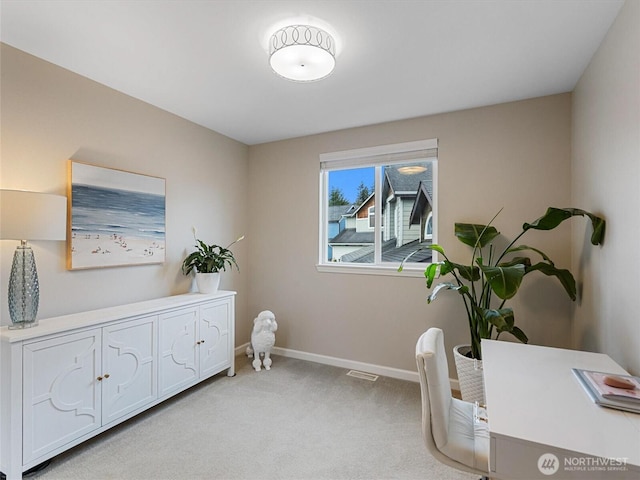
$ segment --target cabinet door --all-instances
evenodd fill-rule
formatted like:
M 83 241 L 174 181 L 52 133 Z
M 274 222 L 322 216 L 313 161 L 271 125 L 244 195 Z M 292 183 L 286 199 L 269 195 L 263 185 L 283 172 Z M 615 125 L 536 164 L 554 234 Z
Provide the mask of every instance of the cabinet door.
M 199 346 L 200 364 L 200 374 L 204 377 L 218 373 L 226 368 L 230 367 L 230 338 L 229 334 L 230 320 L 230 300 L 226 300 L 218 302 L 213 302 L 200 307 L 200 336 L 201 342 Z
M 101 371 L 100 357 L 101 353 L 101 328 L 73 334 L 23 345 L 23 463 L 26 463 L 100 427 L 101 423 L 101 406 L 100 383 L 97 379 Z
M 146 405 L 154 401 L 157 397 L 157 363 L 156 358 L 157 346 L 157 316 L 152 316 L 103 328 L 102 388 L 103 402 L 102 422 L 106 424 Z
M 160 397 L 187 387 L 199 379 L 197 350 L 198 332 L 198 307 L 193 307 L 159 315 L 159 393 Z

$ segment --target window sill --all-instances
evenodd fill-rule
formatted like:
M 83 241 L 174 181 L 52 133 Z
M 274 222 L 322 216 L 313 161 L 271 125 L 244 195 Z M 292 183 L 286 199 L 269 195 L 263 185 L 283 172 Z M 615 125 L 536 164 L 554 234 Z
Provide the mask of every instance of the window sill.
M 379 275 L 388 276 L 411 277 L 424 277 L 424 273 L 426 266 L 405 266 L 402 272 L 398 272 L 398 264 L 390 266 L 368 265 L 360 265 L 341 263 L 334 263 L 330 264 L 316 264 L 317 272 L 324 273 L 354 274 L 363 275 Z

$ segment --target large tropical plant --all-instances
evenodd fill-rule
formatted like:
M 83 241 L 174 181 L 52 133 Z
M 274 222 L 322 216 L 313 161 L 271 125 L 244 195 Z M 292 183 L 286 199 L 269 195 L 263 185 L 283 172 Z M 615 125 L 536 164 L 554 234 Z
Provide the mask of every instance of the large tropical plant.
M 183 273 L 187 275 L 193 270 L 199 273 L 214 273 L 222 271 L 226 271 L 227 266 L 231 267 L 235 266 L 239 271 L 239 268 L 230 247 L 244 238 L 243 235 L 226 247 L 213 244 L 209 245 L 195 237 L 195 228 L 194 230 L 194 238 L 196 241 L 196 249 L 184 259 L 182 266 Z
M 424 272 L 427 288 L 431 288 L 435 279 L 449 273 L 454 281 L 437 284 L 426 299 L 430 304 L 442 290 L 451 290 L 459 293 L 465 305 L 470 333 L 472 358 L 481 359 L 481 339 L 497 338 L 506 331 L 522 342 L 527 343 L 529 338 L 515 323 L 514 311 L 504 304 L 517 294 L 524 276 L 536 271 L 557 278 L 572 301 L 576 299 L 576 282 L 570 270 L 557 268 L 554 263 L 545 253 L 534 247 L 515 244 L 530 230 L 551 230 L 573 216 L 587 216 L 591 221 L 593 229 L 591 240 L 592 245 L 601 245 L 604 239 L 605 220 L 586 211 L 572 208 L 549 208 L 544 215 L 532 222 L 523 224 L 522 231 L 501 251 L 492 242 L 501 234 L 492 224 L 500 212 L 487 225 L 462 223 L 455 223 L 455 236 L 463 243 L 473 248 L 469 264 L 456 263 L 449 258 L 441 245 L 435 244 L 423 247 L 438 252 L 444 260 L 429 264 Z M 541 258 L 534 264 L 529 257 L 520 254 L 527 251 Z M 404 259 L 399 269 L 401 271 L 404 264 L 417 250 Z

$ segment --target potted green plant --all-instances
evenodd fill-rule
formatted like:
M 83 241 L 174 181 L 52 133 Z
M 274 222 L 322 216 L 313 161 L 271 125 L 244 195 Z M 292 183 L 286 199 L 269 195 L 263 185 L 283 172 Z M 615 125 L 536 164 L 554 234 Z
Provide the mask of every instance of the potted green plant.
M 196 241 L 196 250 L 189 254 L 184 260 L 182 264 L 182 272 L 187 275 L 194 271 L 196 272 L 196 281 L 198 286 L 198 290 L 202 293 L 211 293 L 217 291 L 220 280 L 220 271 L 226 271 L 227 267 L 239 269 L 239 268 L 233 253 L 230 249 L 234 244 L 244 239 L 244 235 L 240 237 L 226 247 L 222 247 L 214 244 L 210 245 L 196 238 L 196 233 L 194 228 L 194 238 Z
M 435 244 L 423 247 L 438 252 L 444 260 L 428 265 L 424 273 L 427 288 L 431 288 L 435 279 L 444 275 L 451 275 L 452 281 L 441 283 L 435 286 L 427 298 L 428 303 L 433 302 L 442 290 L 451 290 L 459 293 L 465 307 L 470 335 L 469 351 L 465 355 L 475 360 L 474 365 L 481 360 L 481 339 L 498 339 L 502 333 L 509 333 L 524 344 L 528 342 L 527 336 L 515 323 L 514 311 L 504 304 L 516 295 L 525 276 L 534 272 L 556 277 L 571 300 L 576 300 L 576 282 L 570 270 L 557 268 L 554 263 L 545 253 L 534 247 L 515 244 L 530 230 L 551 230 L 573 216 L 588 216 L 593 228 L 591 239 L 592 245 L 601 245 L 604 239 L 605 220 L 586 211 L 572 208 L 549 208 L 544 215 L 530 223 L 524 223 L 521 232 L 501 250 L 493 243 L 501 234 L 492 224 L 500 212 L 486 225 L 479 224 L 455 223 L 455 235 L 459 240 L 473 249 L 468 263 L 456 263 L 449 258 L 441 245 Z M 527 251 L 541 257 L 536 263 L 520 253 Z M 417 250 L 404 259 L 399 269 L 401 271 L 405 263 Z

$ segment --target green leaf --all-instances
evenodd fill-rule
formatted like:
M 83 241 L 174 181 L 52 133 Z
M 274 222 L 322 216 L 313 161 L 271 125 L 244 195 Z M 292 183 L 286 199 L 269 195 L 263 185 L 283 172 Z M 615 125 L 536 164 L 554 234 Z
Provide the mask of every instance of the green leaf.
M 431 288 L 434 280 L 439 277 L 450 273 L 456 270 L 463 279 L 470 281 L 476 281 L 480 280 L 480 269 L 475 266 L 470 266 L 454 263 L 446 260 L 440 262 L 432 263 L 427 266 L 424 273 L 426 280 L 427 288 Z
M 530 223 L 525 223 L 523 226 L 523 230 L 535 229 L 538 230 L 549 230 L 553 229 L 572 216 L 571 212 L 567 209 L 562 209 L 553 207 L 549 207 L 543 216 L 542 216 Z
M 515 325 L 510 332 L 513 335 L 521 342 L 526 344 L 527 342 L 528 344 L 528 338 L 526 334 L 519 328 Z
M 591 243 L 594 245 L 601 245 L 604 240 L 604 236 L 606 227 L 606 223 L 604 219 L 584 210 L 572 208 L 560 208 L 550 207 L 543 216 L 530 223 L 523 224 L 523 230 L 535 229 L 538 230 L 549 230 L 553 229 L 566 220 L 574 216 L 586 216 L 590 218 L 593 230 L 591 237 Z
M 525 273 L 525 267 L 521 264 L 507 267 L 498 267 L 482 266 L 480 267 L 493 291 L 498 297 L 504 300 L 512 298 L 517 292 L 520 286 L 523 277 Z
M 449 266 L 451 272 L 453 269 L 457 270 L 461 277 L 469 281 L 476 281 L 480 280 L 480 271 L 479 267 L 475 266 L 471 266 L 459 264 L 451 262 L 446 262 Z
M 484 319 L 488 322 L 495 326 L 498 332 L 510 331 L 513 329 L 515 320 L 512 308 L 494 309 L 485 309 L 479 308 Z
M 523 343 L 528 343 L 528 338 L 520 328 L 514 325 L 515 321 L 513 310 L 510 308 L 505 308 L 501 309 L 480 309 L 483 317 L 487 322 L 492 324 L 496 329 L 499 335 L 502 333 L 506 332 L 511 334 Z
M 427 266 L 424 273 L 426 280 L 427 288 L 431 288 L 432 285 L 435 278 L 439 276 L 440 267 L 443 262 L 439 262 L 435 263 L 432 263 Z
M 575 301 L 577 296 L 576 283 L 572 273 L 566 269 L 559 269 L 554 266 L 544 262 L 540 262 L 527 268 L 526 273 L 534 271 L 539 271 L 548 276 L 553 276 L 557 277 L 570 298 Z
M 536 252 L 537 253 L 546 261 L 552 264 L 553 264 L 552 260 L 543 252 L 540 250 L 530 246 L 526 245 L 519 245 L 521 246 L 511 248 L 506 251 L 505 253 L 511 253 L 525 250 L 532 251 Z
M 525 266 L 525 268 L 531 265 L 531 260 L 527 257 L 515 257 L 505 262 L 501 262 L 501 263 L 497 265 L 500 267 L 507 267 L 517 265 L 521 265 Z
M 500 234 L 495 227 L 478 224 L 456 223 L 455 222 L 454 229 L 455 236 L 463 243 L 474 248 L 477 246 L 482 247 L 486 245 L 492 240 Z
M 427 303 L 431 303 L 435 300 L 438 293 L 442 290 L 451 290 L 458 291 L 462 289 L 466 289 L 466 287 L 451 283 L 440 283 L 434 288 L 430 294 L 427 299 Z

